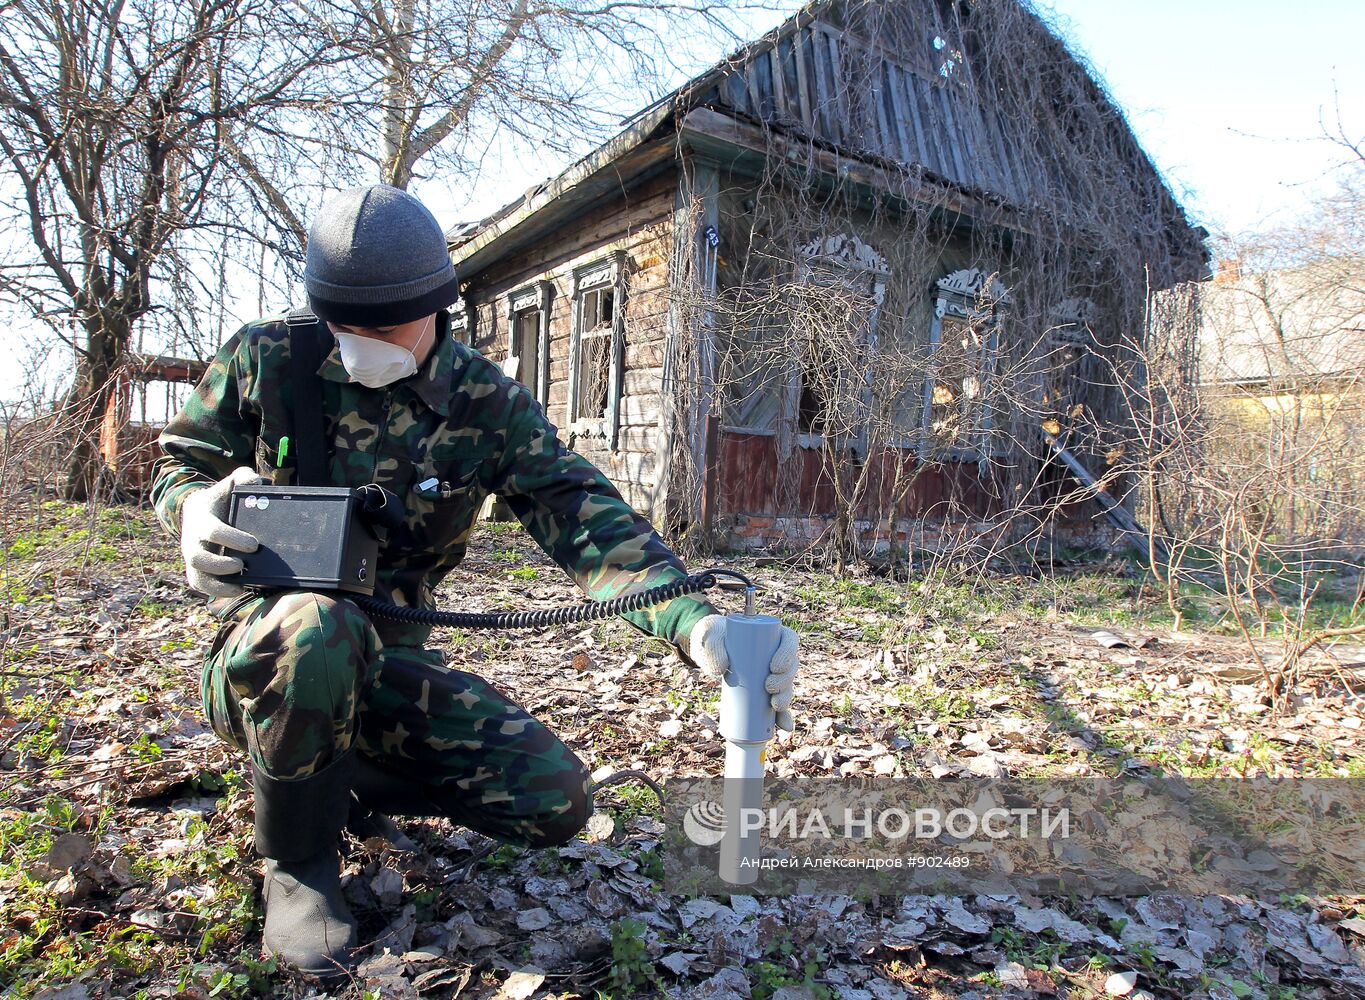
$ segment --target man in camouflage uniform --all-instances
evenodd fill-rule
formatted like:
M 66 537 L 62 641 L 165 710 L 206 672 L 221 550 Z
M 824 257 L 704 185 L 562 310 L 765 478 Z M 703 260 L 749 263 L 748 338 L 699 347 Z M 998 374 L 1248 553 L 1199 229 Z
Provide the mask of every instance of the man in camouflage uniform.
M 371 619 L 340 594 L 291 590 L 246 593 L 222 578 L 242 568 L 235 554 L 255 551 L 256 539 L 224 523 L 232 485 L 297 483 L 296 455 L 308 442 L 281 445 L 293 428 L 289 332 L 283 316 L 246 325 L 222 347 L 193 396 L 165 429 L 153 499 L 164 526 L 180 535 L 190 586 L 210 596 L 223 623 L 206 654 L 201 693 L 213 730 L 249 754 L 255 794 L 255 841 L 266 862 L 266 949 L 302 971 L 328 977 L 347 966 L 356 926 L 340 894 L 337 841 L 355 797 L 369 810 L 414 815 L 443 815 L 504 842 L 536 847 L 565 843 L 581 829 L 591 808 L 586 768 L 557 737 L 483 678 L 444 667 L 439 651 L 423 648 L 430 629 Z M 305 275 L 311 309 L 337 341 L 318 368 L 331 483 L 352 488 L 376 482 L 401 498 L 406 517 L 382 542 L 375 597 L 401 605 L 432 607 L 432 591 L 461 560 L 477 512 L 488 493 L 500 494 L 538 544 L 593 598 L 602 599 L 681 578 L 684 566 L 596 468 L 566 448 L 528 391 L 450 335 L 446 311 L 459 292 L 441 229 L 425 208 L 408 194 L 383 185 L 343 192 L 325 204 L 311 230 Z M 705 673 L 725 674 L 724 620 L 701 598 L 687 597 L 624 616 L 643 630 L 676 643 Z M 796 636 L 788 631 L 770 667 L 768 684 L 781 727 L 792 728 L 789 706 L 796 663 Z

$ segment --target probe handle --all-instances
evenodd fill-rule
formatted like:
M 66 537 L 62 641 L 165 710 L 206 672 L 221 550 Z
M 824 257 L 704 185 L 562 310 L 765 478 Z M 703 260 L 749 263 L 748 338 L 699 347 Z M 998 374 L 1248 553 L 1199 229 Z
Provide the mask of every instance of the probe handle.
M 761 851 L 761 824 L 758 820 L 763 806 L 763 758 L 766 743 L 773 737 L 775 716 L 765 684 L 770 662 L 781 640 L 781 623 L 777 617 L 747 614 L 727 616 L 725 642 L 730 667 L 723 679 L 720 706 L 720 731 L 726 742 L 724 797 L 726 831 L 720 843 L 720 877 L 734 886 L 752 884 L 758 879 L 758 861 Z
M 729 669 L 723 679 L 720 706 L 720 733 L 726 740 L 744 742 L 766 742 L 773 737 L 775 716 L 771 706 L 771 697 L 765 686 L 769 664 L 781 641 L 781 623 L 777 617 L 765 615 L 731 615 L 726 619 L 725 644 L 729 660 Z

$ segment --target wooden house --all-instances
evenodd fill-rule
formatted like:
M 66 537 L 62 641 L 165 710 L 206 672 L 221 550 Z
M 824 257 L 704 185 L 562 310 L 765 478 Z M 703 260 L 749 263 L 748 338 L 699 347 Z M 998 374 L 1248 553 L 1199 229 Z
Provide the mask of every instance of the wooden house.
M 969 533 L 999 537 L 1061 524 L 1086 532 L 1090 514 L 1056 504 L 1065 484 L 1036 428 L 1043 421 L 1100 466 L 1118 402 L 1103 376 L 1120 342 L 1139 335 L 1146 290 L 1200 277 L 1208 266 L 1201 240 L 1109 100 L 1049 29 L 1016 0 L 844 0 L 813 5 L 637 116 L 623 133 L 491 217 L 448 234 L 464 292 L 456 330 L 534 391 L 569 444 L 604 469 L 631 502 L 667 530 L 743 545 L 926 545 Z

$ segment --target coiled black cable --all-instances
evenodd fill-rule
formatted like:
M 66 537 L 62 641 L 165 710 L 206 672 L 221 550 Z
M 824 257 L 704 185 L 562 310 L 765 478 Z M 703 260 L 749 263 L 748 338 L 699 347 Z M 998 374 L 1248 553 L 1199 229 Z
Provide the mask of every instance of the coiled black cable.
M 730 569 L 713 568 L 649 589 L 603 601 L 595 601 L 568 607 L 512 612 L 452 612 L 399 606 L 361 595 L 348 595 L 348 599 L 373 617 L 409 624 L 477 629 L 526 629 L 558 626 L 600 620 L 664 603 L 684 595 L 703 592 L 719 584 L 721 577 L 734 578 L 750 588 L 755 585 L 743 574 Z

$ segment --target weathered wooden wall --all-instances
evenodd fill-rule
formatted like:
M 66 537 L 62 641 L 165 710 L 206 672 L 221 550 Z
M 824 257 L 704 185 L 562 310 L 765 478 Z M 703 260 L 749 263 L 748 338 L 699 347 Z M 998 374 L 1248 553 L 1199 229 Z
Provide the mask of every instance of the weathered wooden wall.
M 915 19 L 920 27 L 913 46 L 892 47 L 888 39 L 868 40 L 857 32 L 876 30 L 877 16 L 864 14 L 850 30 L 827 19 L 837 11 L 826 11 L 824 19 L 782 31 L 773 42 L 752 46 L 744 58 L 695 92 L 694 100 L 801 133 L 853 152 L 924 168 L 944 181 L 1002 196 L 1017 206 L 1030 202 L 1035 180 L 1019 159 L 1009 120 L 997 108 L 985 106 L 966 82 L 966 61 L 959 56 L 951 70 L 945 68 L 951 52 L 961 44 L 935 14 L 935 3 L 921 2 Z M 943 48 L 935 49 L 935 39 L 943 40 Z
M 660 397 L 668 300 L 673 217 L 677 195 L 677 174 L 669 170 L 598 205 L 551 237 L 475 276 L 464 296 L 477 310 L 473 345 L 492 360 L 502 362 L 509 354 L 508 294 L 540 279 L 550 282 L 550 373 L 546 411 L 567 444 L 605 471 L 634 507 L 649 516 L 657 477 L 655 447 L 660 416 Z M 574 322 L 573 271 L 617 251 L 624 252 L 624 295 L 621 304 L 625 324 L 619 436 L 614 451 L 600 438 L 573 435 L 568 417 L 571 342 Z
M 929 377 L 930 333 L 940 278 L 969 267 L 997 274 L 1002 286 L 1024 288 L 1031 278 L 1001 239 L 955 230 L 936 217 L 850 203 L 802 204 L 803 193 L 773 180 L 717 169 L 713 212 L 719 243 L 716 282 L 721 419 L 713 526 L 739 544 L 810 540 L 838 507 L 836 469 L 846 491 L 854 480 L 863 480 L 851 517 L 874 526 L 889 520 L 933 523 L 998 522 L 1012 507 L 1040 509 L 1058 499 L 1060 483 L 1051 482 L 1037 430 L 1047 389 L 1068 407 L 1086 392 L 1076 369 L 1057 370 L 1037 322 L 1001 302 L 998 368 L 1012 372 L 1008 385 L 999 386 L 989 461 L 956 458 L 941 440 L 924 445 L 923 379 Z M 802 244 L 841 235 L 853 236 L 885 260 L 884 289 L 876 330 L 881 353 L 911 367 L 897 376 L 915 386 L 902 421 L 869 432 L 870 453 L 830 455 L 819 435 L 799 433 L 790 382 L 801 346 L 777 318 L 764 324 L 764 295 L 779 309 L 798 271 Z M 775 366 L 752 382 L 735 374 L 752 370 L 744 358 L 762 357 Z M 1071 505 L 1058 512 L 1059 519 L 1076 528 L 1088 527 L 1088 514 Z M 832 334 L 830 357 L 838 356 L 838 334 Z M 773 344 L 784 345 L 774 360 Z

